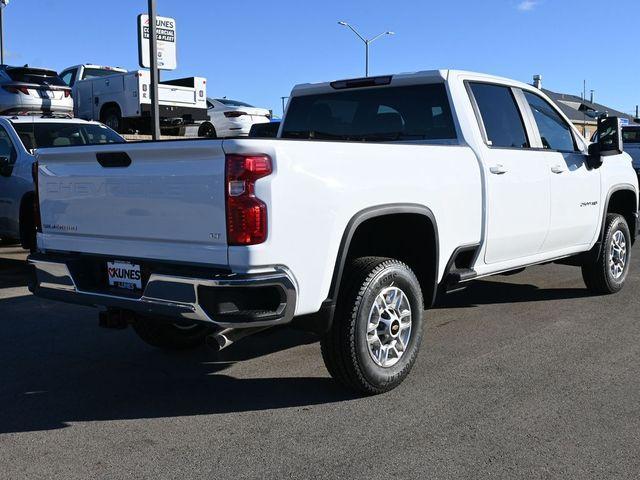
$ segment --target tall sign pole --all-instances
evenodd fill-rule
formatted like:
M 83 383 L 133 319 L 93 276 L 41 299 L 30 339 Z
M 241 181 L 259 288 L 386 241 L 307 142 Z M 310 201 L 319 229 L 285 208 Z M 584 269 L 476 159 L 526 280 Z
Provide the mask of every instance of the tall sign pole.
M 160 140 L 160 135 L 159 102 L 158 97 L 158 67 L 157 44 L 156 21 L 157 11 L 156 4 L 156 0 L 148 0 L 149 30 L 149 48 L 150 58 L 151 94 L 150 98 L 151 102 L 152 132 L 152 136 L 153 140 Z

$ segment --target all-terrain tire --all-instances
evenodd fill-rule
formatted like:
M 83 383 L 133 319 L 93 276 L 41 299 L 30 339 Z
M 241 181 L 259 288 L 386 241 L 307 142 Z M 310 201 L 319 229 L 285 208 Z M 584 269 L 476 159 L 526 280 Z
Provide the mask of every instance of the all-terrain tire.
M 423 315 L 424 306 L 420 284 L 412 270 L 405 264 L 395 259 L 380 257 L 363 257 L 353 260 L 348 266 L 344 275 L 333 324 L 330 330 L 321 338 L 321 351 L 327 369 L 334 379 L 349 389 L 364 394 L 378 394 L 391 390 L 399 385 L 407 376 L 416 360 L 422 339 Z M 368 344 L 370 319 L 377 298 L 385 292 L 394 287 L 404 293 L 410 309 L 411 330 L 405 349 L 394 365 L 385 367 L 376 362 Z
M 629 269 L 631 249 L 631 237 L 629 228 L 625 219 L 621 214 L 607 214 L 605 222 L 603 239 L 602 244 L 598 251 L 591 252 L 587 260 L 582 266 L 582 276 L 587 287 L 592 293 L 602 295 L 616 293 L 623 288 Z M 624 249 L 623 264 L 620 264 L 619 252 L 622 245 Z M 612 263 L 618 262 L 618 272 L 614 273 Z

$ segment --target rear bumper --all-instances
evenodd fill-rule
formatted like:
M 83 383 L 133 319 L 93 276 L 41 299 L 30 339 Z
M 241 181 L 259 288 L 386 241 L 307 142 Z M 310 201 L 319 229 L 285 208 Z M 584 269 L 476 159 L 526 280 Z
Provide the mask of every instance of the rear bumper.
M 28 260 L 35 270 L 35 279 L 30 288 L 35 295 L 48 299 L 89 306 L 113 308 L 131 311 L 141 314 L 165 317 L 171 319 L 200 322 L 224 328 L 244 328 L 279 325 L 289 323 L 293 319 L 297 295 L 294 282 L 285 270 L 277 270 L 267 273 L 242 275 L 227 273 L 214 273 L 207 275 L 190 276 L 151 272 L 141 294 L 118 293 L 105 289 L 87 289 L 80 285 L 83 274 L 78 272 L 72 264 L 73 260 L 66 261 L 57 255 L 32 254 Z

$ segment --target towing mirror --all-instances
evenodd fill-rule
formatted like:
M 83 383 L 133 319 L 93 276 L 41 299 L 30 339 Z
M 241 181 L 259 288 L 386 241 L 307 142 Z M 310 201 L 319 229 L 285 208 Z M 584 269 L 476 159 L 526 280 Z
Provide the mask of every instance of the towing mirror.
M 598 168 L 602 163 L 602 157 L 623 154 L 622 128 L 618 117 L 602 117 L 598 120 L 597 135 L 597 143 L 592 143 L 589 147 L 589 151 L 590 163 L 593 168 Z
M 12 173 L 13 169 L 13 164 L 11 161 L 10 157 L 6 156 L 0 156 L 0 175 L 6 177 L 10 177 Z

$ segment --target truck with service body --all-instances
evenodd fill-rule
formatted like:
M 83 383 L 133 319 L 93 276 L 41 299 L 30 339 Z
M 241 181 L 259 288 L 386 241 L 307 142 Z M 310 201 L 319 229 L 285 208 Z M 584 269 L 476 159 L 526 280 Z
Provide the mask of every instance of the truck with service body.
M 120 133 L 149 129 L 151 110 L 150 87 L 150 72 L 146 70 L 128 71 L 118 68 L 86 64 L 68 68 L 61 72 L 60 76 L 72 89 L 75 116 L 83 119 L 100 121 Z M 206 89 L 206 79 L 197 76 L 160 82 L 158 95 L 160 106 L 161 127 L 165 130 L 170 129 L 176 134 L 183 126 L 208 120 Z
M 601 119 L 599 143 L 589 145 L 553 103 L 539 90 L 527 84 L 488 75 L 450 70 L 414 73 L 295 86 L 277 139 L 186 140 L 117 145 L 43 149 L 38 152 L 39 217 L 38 251 L 29 258 L 35 268 L 34 293 L 45 298 L 99 307 L 102 325 L 123 327 L 130 323 L 144 341 L 163 348 L 189 348 L 209 341 L 223 347 L 245 335 L 267 327 L 288 324 L 319 333 L 325 364 L 332 376 L 350 389 L 370 394 L 391 390 L 406 377 L 416 358 L 423 334 L 423 311 L 433 305 L 437 294 L 458 290 L 474 279 L 553 261 L 580 266 L 587 289 L 600 295 L 619 291 L 626 280 L 638 222 L 638 181 L 629 156 L 622 151 L 619 119 Z

